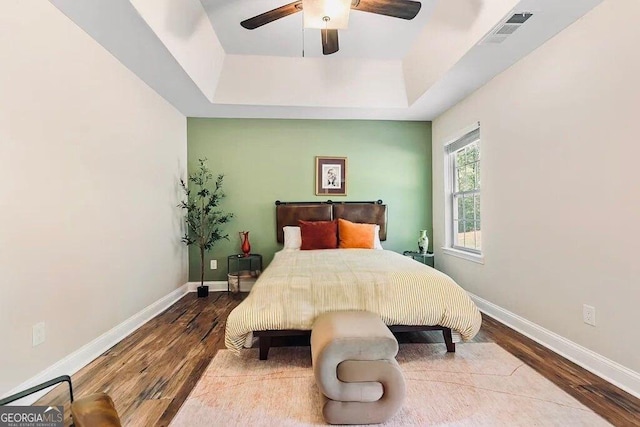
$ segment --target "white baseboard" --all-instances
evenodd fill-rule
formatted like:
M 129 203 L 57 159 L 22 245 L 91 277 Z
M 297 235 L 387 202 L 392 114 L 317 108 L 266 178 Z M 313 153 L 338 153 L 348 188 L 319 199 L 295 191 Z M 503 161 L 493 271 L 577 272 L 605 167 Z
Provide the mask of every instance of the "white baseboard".
M 209 286 L 209 291 L 212 292 L 227 291 L 227 281 L 205 281 L 203 284 Z M 188 282 L 188 292 L 195 292 L 197 288 L 200 284 L 199 280 L 198 282 Z
M 186 284 L 153 303 L 123 322 L 41 372 L 6 393 L 3 397 L 11 395 L 61 375 L 72 375 L 136 330 L 172 305 L 188 292 L 188 284 Z M 15 402 L 16 405 L 31 405 L 50 390 L 49 389 L 33 394 Z
M 227 281 L 205 281 L 204 284 L 209 286 L 209 291 L 214 292 L 227 291 Z M 189 292 L 195 292 L 197 287 L 200 285 L 200 282 L 188 282 Z M 254 282 L 249 282 L 249 284 L 241 286 L 241 292 L 247 292 L 251 291 Z
M 591 350 L 569 340 L 532 322 L 494 304 L 469 292 L 469 295 L 481 311 L 569 360 L 640 399 L 640 374 L 617 363 Z

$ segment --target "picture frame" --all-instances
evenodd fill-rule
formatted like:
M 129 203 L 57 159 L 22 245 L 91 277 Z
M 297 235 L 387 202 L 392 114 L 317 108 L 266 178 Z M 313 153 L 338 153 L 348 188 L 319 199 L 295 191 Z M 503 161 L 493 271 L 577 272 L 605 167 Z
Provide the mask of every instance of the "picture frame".
M 334 157 L 316 156 L 315 161 L 315 195 L 328 195 L 347 196 L 347 157 Z

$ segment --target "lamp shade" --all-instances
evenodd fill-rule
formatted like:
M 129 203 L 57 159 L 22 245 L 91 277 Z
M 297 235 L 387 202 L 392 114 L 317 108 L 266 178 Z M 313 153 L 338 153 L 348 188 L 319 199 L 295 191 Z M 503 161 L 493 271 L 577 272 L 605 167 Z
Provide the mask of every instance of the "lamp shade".
M 351 0 L 303 0 L 304 28 L 329 29 L 346 29 L 348 26 L 349 15 L 351 4 Z M 328 17 L 331 18 L 327 21 L 322 18 Z

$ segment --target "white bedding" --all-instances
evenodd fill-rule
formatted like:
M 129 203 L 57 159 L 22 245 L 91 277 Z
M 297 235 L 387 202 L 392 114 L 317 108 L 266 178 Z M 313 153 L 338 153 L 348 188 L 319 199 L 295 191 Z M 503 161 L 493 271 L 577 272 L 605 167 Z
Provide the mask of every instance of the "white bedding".
M 281 251 L 276 254 L 273 261 L 258 279 L 248 297 L 231 312 L 227 320 L 225 342 L 229 349 L 239 351 L 250 338 L 253 331 L 294 329 L 301 330 L 310 330 L 316 316 L 326 311 L 355 310 L 365 310 L 377 313 L 387 325 L 438 325 L 450 328 L 460 334 L 463 339 L 471 339 L 479 330 L 481 323 L 480 313 L 465 291 L 448 276 L 430 267 L 394 252 L 385 250 L 349 249 L 332 249 L 304 251 Z

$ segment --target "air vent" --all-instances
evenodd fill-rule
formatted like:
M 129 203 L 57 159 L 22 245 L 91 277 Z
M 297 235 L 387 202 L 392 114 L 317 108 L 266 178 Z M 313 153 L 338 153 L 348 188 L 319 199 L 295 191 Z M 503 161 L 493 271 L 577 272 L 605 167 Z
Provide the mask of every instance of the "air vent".
M 502 43 L 506 38 L 512 34 L 530 18 L 533 14 L 526 12 L 520 12 L 513 15 L 499 24 L 483 39 L 481 43 L 494 44 Z

